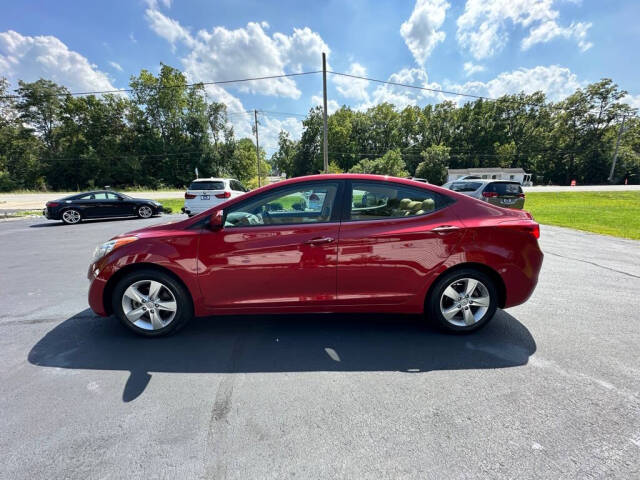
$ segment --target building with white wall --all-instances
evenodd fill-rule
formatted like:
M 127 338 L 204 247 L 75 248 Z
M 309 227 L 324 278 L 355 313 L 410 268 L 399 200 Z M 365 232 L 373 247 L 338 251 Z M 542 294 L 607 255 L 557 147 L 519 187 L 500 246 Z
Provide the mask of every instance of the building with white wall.
M 526 173 L 522 168 L 510 168 L 488 167 L 486 168 L 448 169 L 448 182 L 460 179 L 460 178 L 471 175 L 484 179 L 488 179 L 516 181 L 523 185 L 531 185 L 531 174 Z

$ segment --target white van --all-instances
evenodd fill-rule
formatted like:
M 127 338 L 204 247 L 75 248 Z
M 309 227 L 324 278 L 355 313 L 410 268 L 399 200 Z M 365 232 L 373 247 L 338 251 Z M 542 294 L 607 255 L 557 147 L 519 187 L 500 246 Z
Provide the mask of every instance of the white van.
M 220 204 L 231 198 L 234 198 L 243 194 L 249 190 L 242 185 L 238 180 L 226 178 L 200 178 L 192 181 L 184 196 L 185 202 L 182 211 L 190 217 L 195 215 Z

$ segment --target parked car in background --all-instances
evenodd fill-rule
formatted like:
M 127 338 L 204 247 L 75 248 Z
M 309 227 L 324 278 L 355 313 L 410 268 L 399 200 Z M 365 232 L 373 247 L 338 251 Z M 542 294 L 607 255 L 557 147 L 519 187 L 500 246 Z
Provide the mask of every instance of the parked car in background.
M 520 184 L 514 181 L 484 180 L 478 179 L 458 180 L 446 183 L 441 187 L 454 191 L 485 201 L 492 204 L 507 208 L 518 209 L 524 209 L 525 195 Z
M 158 336 L 175 332 L 193 316 L 266 313 L 355 312 L 422 313 L 444 329 L 454 333 L 472 332 L 489 322 L 497 309 L 525 303 L 535 288 L 543 258 L 538 242 L 539 227 L 528 212 L 503 209 L 443 188 L 404 179 L 372 175 L 332 174 L 295 178 L 272 184 L 228 201 L 200 215 L 171 224 L 157 225 L 120 235 L 97 247 L 89 271 L 89 305 L 100 316 L 114 314 L 129 329 L 144 336 Z
M 237 180 L 228 178 L 201 178 L 193 180 L 184 196 L 185 202 L 182 211 L 190 217 L 203 212 L 228 200 L 228 199 L 237 197 L 249 191 L 242 183 Z
M 106 190 L 86 192 L 65 197 L 60 199 L 47 202 L 42 214 L 49 220 L 61 220 L 66 224 L 76 224 L 86 219 L 136 216 L 142 218 L 149 218 L 163 211 L 163 205 L 155 200 L 133 198 L 125 194 Z

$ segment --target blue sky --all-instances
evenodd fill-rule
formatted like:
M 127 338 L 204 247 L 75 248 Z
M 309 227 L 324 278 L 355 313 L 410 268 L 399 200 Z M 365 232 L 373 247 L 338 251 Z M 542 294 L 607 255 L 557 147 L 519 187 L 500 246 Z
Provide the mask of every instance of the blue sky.
M 332 70 L 430 87 L 490 96 L 542 89 L 554 101 L 578 88 L 608 76 L 629 92 L 628 102 L 640 107 L 639 63 L 635 45 L 640 37 L 640 2 L 633 0 L 436 0 L 216 1 L 141 0 L 104 2 L 38 1 L 6 2 L 0 22 L 0 75 L 7 76 L 14 86 L 18 79 L 33 81 L 40 77 L 50 78 L 76 91 L 127 87 L 129 77 L 144 68 L 157 72 L 161 61 L 184 70 L 192 81 L 214 81 L 321 69 L 321 51 L 329 51 L 329 63 Z M 231 112 L 258 109 L 304 115 L 321 98 L 321 75 L 224 87 L 208 87 L 209 98 L 225 102 Z M 401 106 L 436 102 L 448 97 L 329 76 L 330 110 L 344 104 L 361 109 L 385 100 Z M 272 151 L 280 128 L 290 131 L 294 137 L 301 133 L 300 116 L 280 114 L 262 114 L 265 147 Z M 232 115 L 238 134 L 250 134 L 249 115 Z

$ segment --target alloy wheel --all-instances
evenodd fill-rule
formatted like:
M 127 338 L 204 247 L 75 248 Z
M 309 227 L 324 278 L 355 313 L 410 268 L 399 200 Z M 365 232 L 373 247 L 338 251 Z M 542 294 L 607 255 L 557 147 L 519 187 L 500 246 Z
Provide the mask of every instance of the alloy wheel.
M 65 223 L 72 224 L 78 223 L 81 219 L 81 216 L 79 212 L 75 210 L 67 210 L 63 213 L 62 217 L 65 222 Z
M 148 206 L 141 206 L 138 211 L 140 217 L 145 218 L 150 218 L 153 214 L 153 213 L 152 209 Z
M 167 327 L 175 318 L 177 311 L 177 303 L 173 292 L 164 284 L 155 280 L 141 280 L 130 285 L 124 292 L 122 298 L 122 309 L 128 321 L 139 328 L 146 330 L 158 330 Z
M 460 327 L 467 327 L 475 324 L 482 320 L 489 308 L 491 301 L 489 291 L 485 285 L 479 280 L 472 278 L 462 278 L 454 281 L 445 288 L 440 299 L 440 309 L 445 320 L 453 325 Z

